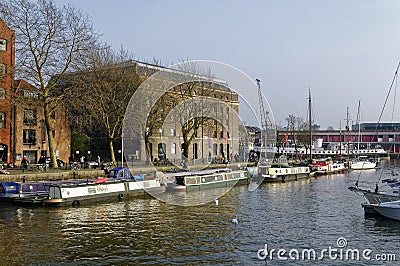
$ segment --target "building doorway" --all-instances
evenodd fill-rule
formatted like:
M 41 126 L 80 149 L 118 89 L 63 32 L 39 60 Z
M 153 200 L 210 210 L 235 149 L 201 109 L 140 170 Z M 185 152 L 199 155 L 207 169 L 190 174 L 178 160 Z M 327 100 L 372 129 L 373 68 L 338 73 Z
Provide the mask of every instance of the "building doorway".
M 0 144 L 0 160 L 3 162 L 7 163 L 7 162 L 8 146 L 4 144 Z

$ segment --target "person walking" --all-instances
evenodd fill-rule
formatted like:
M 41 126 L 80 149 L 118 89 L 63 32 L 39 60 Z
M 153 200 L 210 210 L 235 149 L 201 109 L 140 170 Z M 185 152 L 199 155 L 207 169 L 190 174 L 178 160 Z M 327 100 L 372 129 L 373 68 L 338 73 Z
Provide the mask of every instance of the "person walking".
M 85 156 L 82 155 L 80 158 L 81 169 L 82 167 L 85 168 Z
M 29 164 L 29 161 L 26 156 L 23 156 L 23 158 L 21 162 L 21 167 L 22 165 L 23 170 L 27 169 Z

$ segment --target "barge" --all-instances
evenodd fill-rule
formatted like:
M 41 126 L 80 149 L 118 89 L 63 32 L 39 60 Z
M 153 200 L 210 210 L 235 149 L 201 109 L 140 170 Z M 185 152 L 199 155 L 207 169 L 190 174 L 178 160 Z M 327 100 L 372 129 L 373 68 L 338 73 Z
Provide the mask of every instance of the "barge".
M 275 165 L 271 165 L 270 167 L 262 169 L 259 173 L 263 178 L 265 183 L 266 182 L 284 182 L 292 180 L 296 180 L 304 178 L 308 178 L 312 176 L 312 173 L 310 172 L 310 168 L 306 166 L 293 166 L 293 167 L 286 164 L 277 164 Z
M 165 187 L 161 186 L 160 181 L 157 179 L 138 181 L 130 179 L 123 179 L 109 180 L 105 178 L 101 178 L 92 182 L 84 184 L 48 184 L 48 197 L 44 198 L 41 202 L 43 206 L 63 206 L 68 205 L 79 206 L 81 202 L 88 201 L 108 199 L 116 198 L 120 200 L 129 196 L 145 196 L 147 192 L 156 193 L 160 193 L 165 191 Z
M 251 178 L 246 170 L 232 170 L 225 168 L 223 169 L 203 170 L 188 172 L 170 173 L 164 174 L 164 179 L 167 180 L 167 186 L 169 190 L 181 191 L 198 190 L 217 187 L 231 187 L 237 184 L 250 184 Z

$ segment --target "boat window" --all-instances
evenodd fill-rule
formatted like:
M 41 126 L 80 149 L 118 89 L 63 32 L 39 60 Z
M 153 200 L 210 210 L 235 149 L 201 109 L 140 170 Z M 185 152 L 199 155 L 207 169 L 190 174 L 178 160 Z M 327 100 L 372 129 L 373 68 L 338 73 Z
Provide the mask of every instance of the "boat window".
M 50 187 L 49 190 L 49 197 L 52 198 L 61 198 L 61 196 L 60 187 Z
M 4 188 L 8 191 L 13 190 L 17 190 L 16 186 L 14 185 L 8 185 Z

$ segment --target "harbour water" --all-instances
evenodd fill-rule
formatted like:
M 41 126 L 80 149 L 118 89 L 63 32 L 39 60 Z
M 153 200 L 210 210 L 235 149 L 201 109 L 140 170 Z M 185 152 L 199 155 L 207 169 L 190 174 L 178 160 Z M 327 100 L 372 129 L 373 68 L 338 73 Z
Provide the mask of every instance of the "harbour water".
M 218 204 L 212 202 L 198 206 L 175 206 L 150 198 L 143 198 L 61 208 L 21 207 L 2 204 L 0 208 L 1 265 L 136 265 L 140 264 L 155 265 L 196 265 L 200 264 L 223 265 L 297 265 L 398 265 L 400 258 L 398 247 L 400 239 L 400 222 L 374 217 L 365 217 L 361 205 L 364 198 L 346 189 L 357 180 L 364 186 L 374 188 L 379 176 L 383 179 L 400 171 L 400 164 L 393 161 L 382 170 L 358 171 L 284 183 L 265 184 L 250 193 L 245 185 L 235 187 L 219 199 Z M 345 255 L 348 250 L 356 250 L 360 252 L 359 258 Z M 259 258 L 263 258 L 265 246 L 269 252 L 266 261 Z M 231 222 L 236 214 L 238 219 L 237 226 Z M 311 250 L 315 251 L 315 257 L 306 255 Z M 379 261 L 375 258 L 384 258 L 392 261 Z M 278 256 L 278 249 L 287 251 Z M 334 251 L 330 254 L 323 249 Z

